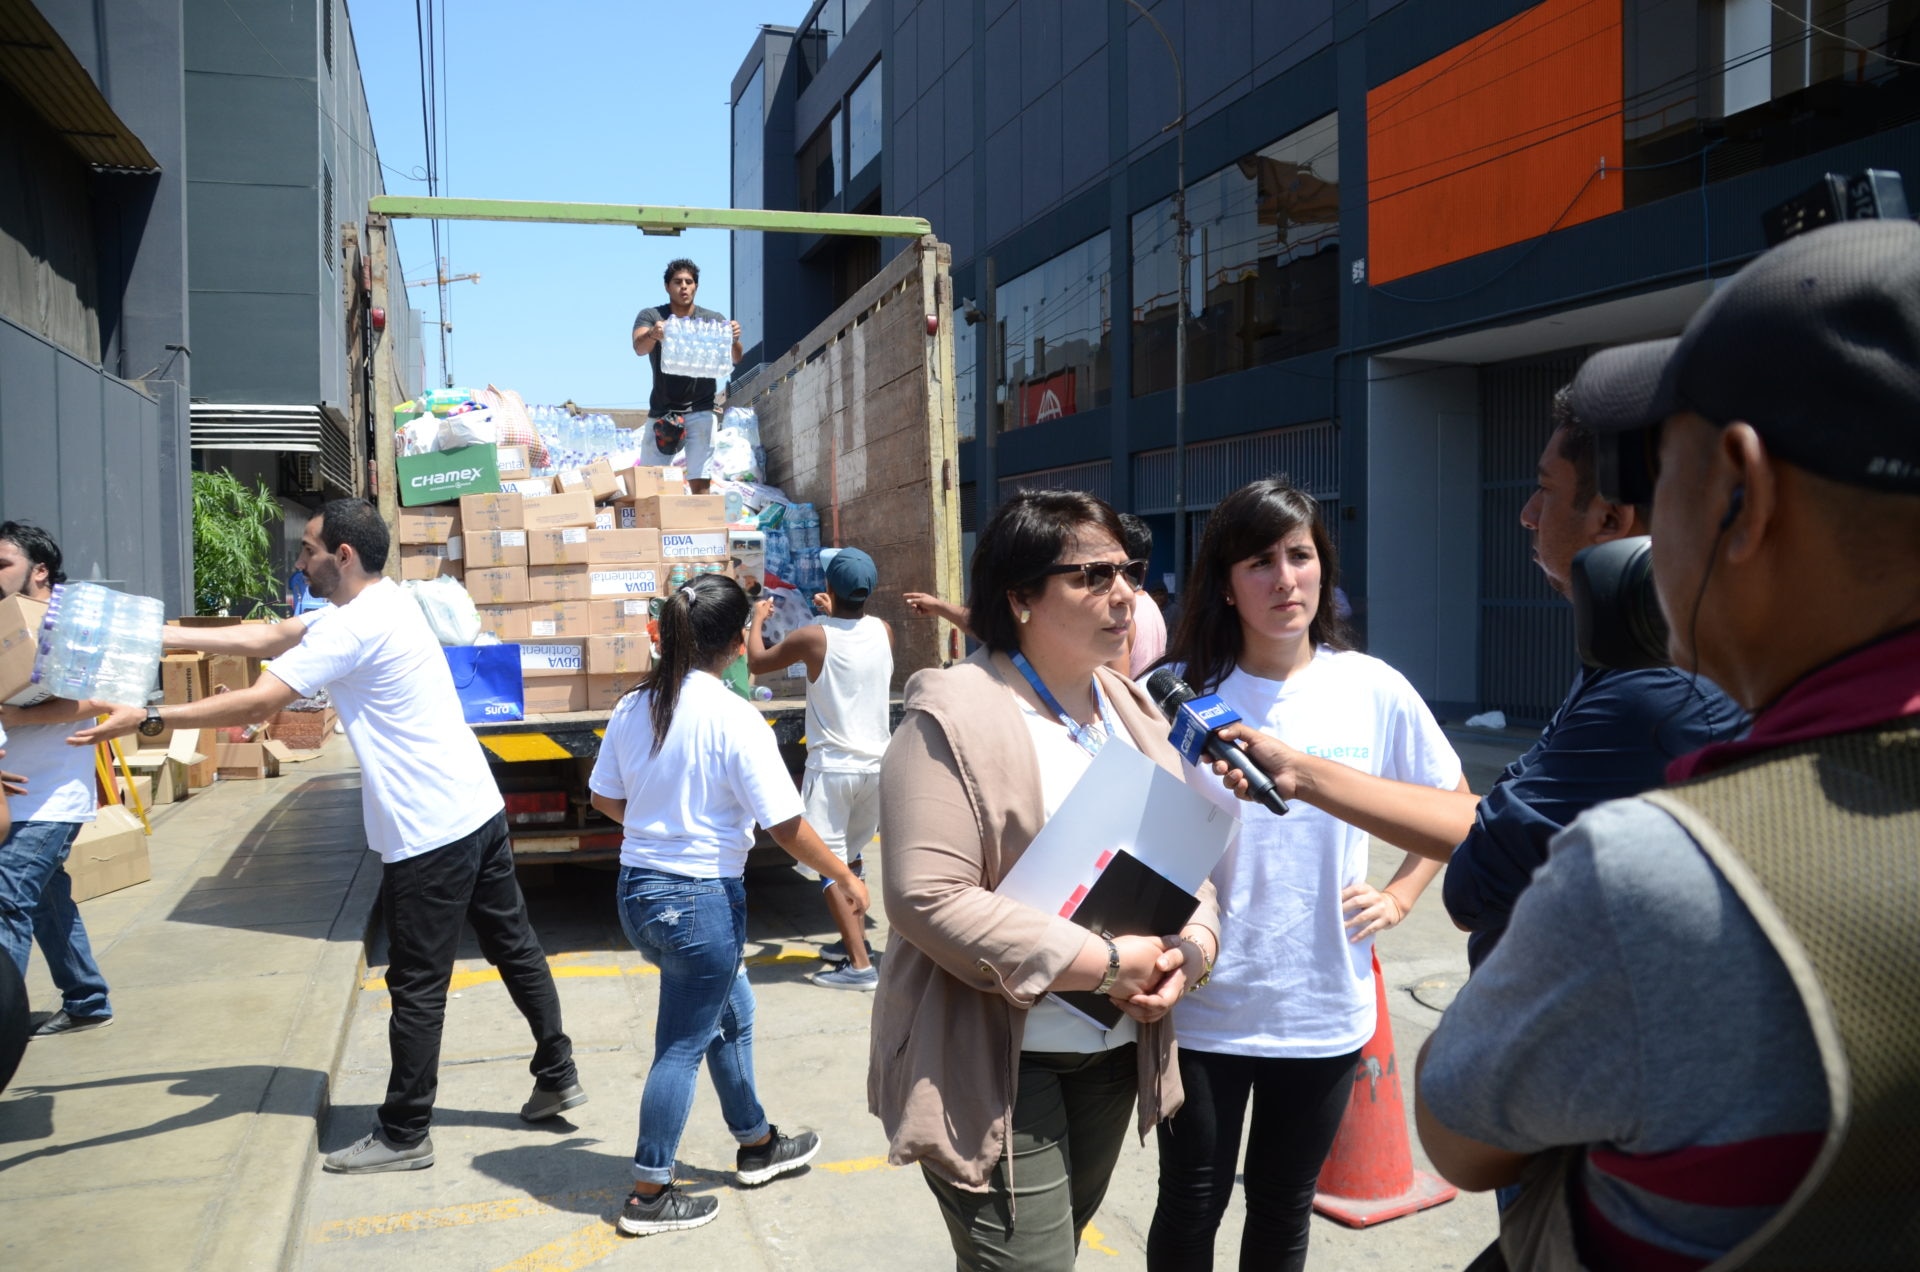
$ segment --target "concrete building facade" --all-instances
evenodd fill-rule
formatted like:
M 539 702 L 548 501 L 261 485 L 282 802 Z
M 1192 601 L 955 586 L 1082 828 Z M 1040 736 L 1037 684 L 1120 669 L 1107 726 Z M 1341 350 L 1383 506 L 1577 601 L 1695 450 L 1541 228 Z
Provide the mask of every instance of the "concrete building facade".
M 1211 504 L 1248 479 L 1283 470 L 1319 498 L 1339 541 L 1344 582 L 1370 650 L 1398 666 L 1447 714 L 1497 706 L 1519 721 L 1544 718 L 1574 672 L 1570 614 L 1532 567 L 1518 513 L 1530 490 L 1553 392 L 1594 347 L 1674 333 L 1720 281 L 1764 247 L 1760 213 L 1829 173 L 1888 167 L 1920 181 L 1920 3 L 1915 0 L 1303 0 L 1142 0 L 1158 29 L 1124 0 L 818 0 L 794 27 L 757 33 L 734 80 L 736 205 L 925 215 L 953 249 L 956 306 L 977 320 L 955 328 L 964 471 L 976 517 L 1023 484 L 1087 488 L 1156 525 L 1156 572 L 1172 570 L 1174 367 L 1180 262 L 1174 213 L 1178 65 L 1185 87 L 1189 281 L 1185 503 L 1194 540 Z M 734 308 L 758 349 L 781 353 L 898 246 L 737 234 Z

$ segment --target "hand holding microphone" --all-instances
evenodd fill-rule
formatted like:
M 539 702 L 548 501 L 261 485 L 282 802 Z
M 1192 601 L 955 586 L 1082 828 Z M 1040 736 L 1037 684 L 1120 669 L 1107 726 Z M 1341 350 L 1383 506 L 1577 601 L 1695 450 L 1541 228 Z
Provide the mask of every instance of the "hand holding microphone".
M 1268 774 L 1234 742 L 1221 736 L 1221 731 L 1239 722 L 1240 717 L 1214 694 L 1198 698 L 1192 689 L 1168 668 L 1155 670 L 1146 682 L 1147 692 L 1174 727 L 1170 740 L 1189 763 L 1200 764 L 1202 757 L 1217 765 L 1225 764 L 1239 780 L 1229 779 L 1237 794 L 1281 816 L 1288 812 L 1288 806 Z

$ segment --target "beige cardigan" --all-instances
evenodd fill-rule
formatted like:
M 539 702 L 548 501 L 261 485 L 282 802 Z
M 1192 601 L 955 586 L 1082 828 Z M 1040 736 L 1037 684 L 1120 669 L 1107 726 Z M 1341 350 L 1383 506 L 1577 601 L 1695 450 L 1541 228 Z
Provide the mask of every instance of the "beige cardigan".
M 955 667 L 918 672 L 906 685 L 905 715 L 885 755 L 881 783 L 881 841 L 885 908 L 892 936 L 881 971 L 870 1031 L 869 1108 L 882 1121 L 895 1165 L 919 1161 L 965 1190 L 983 1191 L 1006 1146 L 1026 1012 L 1081 950 L 1087 932 L 1066 919 L 994 895 L 993 891 L 1045 822 L 1038 761 L 1013 688 L 1022 679 L 1007 657 L 981 651 Z M 1176 1111 L 1183 1101 L 1170 1020 L 1139 1027 L 1139 1133 Z M 1178 774 L 1181 762 L 1167 741 L 1168 727 L 1141 689 L 1102 668 L 1098 674 L 1120 723 L 1145 755 Z M 1218 935 L 1219 919 L 1210 882 L 1191 921 Z

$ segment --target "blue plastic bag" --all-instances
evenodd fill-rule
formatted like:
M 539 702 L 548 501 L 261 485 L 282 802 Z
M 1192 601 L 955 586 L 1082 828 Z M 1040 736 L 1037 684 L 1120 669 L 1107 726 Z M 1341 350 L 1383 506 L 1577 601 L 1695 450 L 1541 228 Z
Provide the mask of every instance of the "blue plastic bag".
M 515 643 L 483 646 L 447 646 L 444 650 L 467 725 L 523 721 L 525 717 L 524 692 L 519 647 Z

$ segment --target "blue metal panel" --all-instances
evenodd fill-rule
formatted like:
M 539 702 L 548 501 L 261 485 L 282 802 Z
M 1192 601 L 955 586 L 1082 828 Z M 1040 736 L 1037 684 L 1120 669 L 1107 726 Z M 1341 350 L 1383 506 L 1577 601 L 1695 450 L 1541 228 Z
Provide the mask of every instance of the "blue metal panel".
M 108 570 L 106 511 L 101 506 L 101 469 L 107 459 L 102 416 L 102 376 L 97 369 L 74 358 L 62 357 L 56 365 L 58 447 L 61 482 L 60 540 L 68 573 L 75 578 L 114 578 Z
M 59 524 L 59 454 L 56 442 L 59 417 L 57 381 L 58 352 L 51 344 L 4 320 L 0 320 L 0 516 L 53 527 Z

